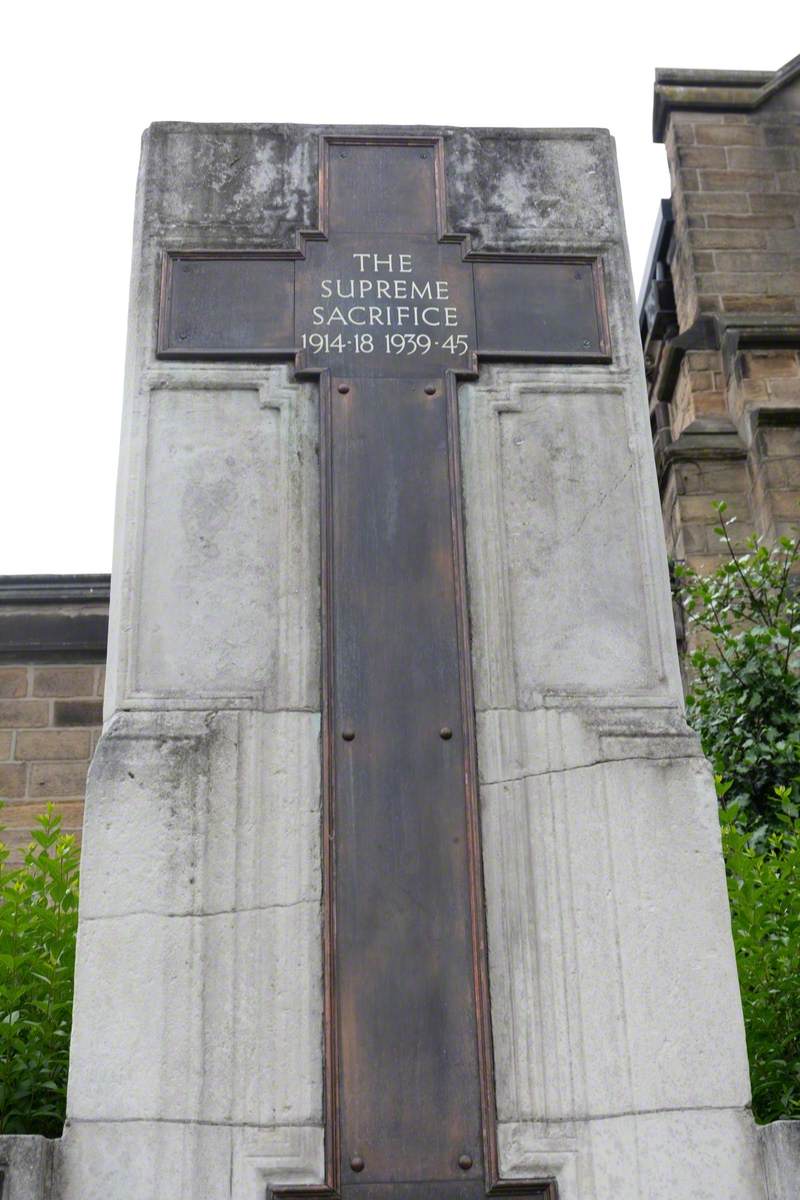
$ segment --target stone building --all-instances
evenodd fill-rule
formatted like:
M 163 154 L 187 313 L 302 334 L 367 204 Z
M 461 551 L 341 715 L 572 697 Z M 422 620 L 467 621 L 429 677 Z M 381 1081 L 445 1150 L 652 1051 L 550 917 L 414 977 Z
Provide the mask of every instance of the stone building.
M 109 575 L 41 576 L 0 576 L 0 798 L 6 802 L 0 820 L 5 829 L 3 839 L 15 849 L 25 845 L 37 815 L 49 801 L 61 812 L 64 832 L 81 833 L 86 772 L 100 731 L 108 622 Z
M 800 56 L 774 73 L 666 70 L 656 72 L 653 136 L 665 145 L 672 182 L 672 199 L 663 201 L 640 299 L 640 323 L 647 373 L 653 441 L 659 476 L 668 554 L 705 572 L 720 560 L 712 501 L 727 500 L 740 542 L 753 531 L 771 541 L 800 521 Z

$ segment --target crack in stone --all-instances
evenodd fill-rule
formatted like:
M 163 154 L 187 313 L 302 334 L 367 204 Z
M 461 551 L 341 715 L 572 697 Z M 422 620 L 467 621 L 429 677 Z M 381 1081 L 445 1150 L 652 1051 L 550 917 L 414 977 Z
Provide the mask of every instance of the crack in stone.
M 239 908 L 216 910 L 188 910 L 177 912 L 166 912 L 148 909 L 140 909 L 117 913 L 82 916 L 82 922 L 92 922 L 125 919 L 142 916 L 150 916 L 168 919 L 205 918 L 223 916 L 238 916 L 253 913 L 286 910 L 305 905 L 318 905 L 322 902 L 319 897 L 314 898 L 305 898 L 290 902 L 280 902 L 262 905 L 255 905 Z
M 644 755 L 630 755 L 622 757 L 608 757 L 563 767 L 550 767 L 537 771 L 532 771 L 508 777 L 490 780 L 481 779 L 481 786 L 495 786 L 515 782 L 519 782 L 547 775 L 554 775 L 592 768 L 597 766 L 617 763 L 640 762 L 671 762 L 677 760 L 690 760 L 699 758 L 696 753 L 682 753 L 673 755 L 650 756 Z
M 592 507 L 585 512 L 581 519 L 565 540 L 570 540 L 576 537 L 581 531 L 587 522 L 602 506 L 624 483 L 632 471 L 635 464 L 631 463 L 615 483 L 599 496 Z
M 564 1124 L 620 1119 L 631 1117 L 641 1117 L 660 1114 L 708 1112 L 727 1112 L 751 1114 L 751 1107 L 744 1105 L 697 1105 L 693 1106 L 667 1106 L 588 1115 L 580 1114 L 564 1117 L 552 1117 L 537 1119 L 528 1119 L 520 1121 L 508 1120 L 498 1121 L 498 1129 L 504 1127 L 521 1127 Z

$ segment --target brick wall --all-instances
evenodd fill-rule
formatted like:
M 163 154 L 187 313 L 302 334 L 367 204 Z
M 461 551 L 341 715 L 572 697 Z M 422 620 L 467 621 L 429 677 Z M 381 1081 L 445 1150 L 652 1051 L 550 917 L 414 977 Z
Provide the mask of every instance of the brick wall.
M 102 722 L 102 691 L 104 683 L 104 668 L 99 666 L 29 665 L 0 666 L 0 795 L 7 801 L 1 820 L 6 827 L 6 838 L 16 845 L 26 840 L 36 816 L 49 800 L 63 814 L 63 830 L 79 834 L 81 829 L 86 775 Z
M 108 576 L 87 584 L 84 577 L 71 577 L 69 586 L 50 577 L 0 577 L 0 797 L 4 802 L 0 823 L 6 827 L 2 838 L 18 852 L 26 845 L 37 814 L 51 801 L 62 814 L 64 831 L 81 835 L 86 774 L 101 729 L 108 588 Z

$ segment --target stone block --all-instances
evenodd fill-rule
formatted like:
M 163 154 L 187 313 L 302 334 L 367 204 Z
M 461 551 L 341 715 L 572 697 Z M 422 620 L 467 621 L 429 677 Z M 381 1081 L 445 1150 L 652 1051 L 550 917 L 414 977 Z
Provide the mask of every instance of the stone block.
M 712 574 L 723 562 L 728 561 L 728 556 L 720 554 L 716 555 L 697 555 L 693 554 L 687 556 L 687 564 L 695 571 L 699 574 Z
M 768 379 L 767 388 L 771 401 L 790 407 L 800 406 L 800 377 Z
M 734 171 L 759 171 L 774 172 L 794 169 L 797 161 L 792 148 L 777 148 L 773 146 L 761 147 L 743 147 L 729 146 L 726 152 L 728 166 Z
M 83 1200 L 177 1200 L 264 1200 L 270 1186 L 321 1184 L 324 1175 L 322 1127 L 316 1126 L 235 1127 L 201 1124 L 106 1122 L 96 1123 L 69 1122 L 63 1140 L 55 1145 L 56 1184 L 51 1200 L 77 1195 Z
M 773 126 L 767 125 L 763 126 L 761 130 L 765 144 L 769 146 L 800 146 L 800 131 L 796 124 L 778 125 Z
M 696 169 L 688 168 L 683 168 L 676 170 L 673 165 L 671 170 L 673 181 L 673 186 L 684 191 L 698 191 L 700 187 L 698 172 Z
M 0 1140 L 0 1197 L 4 1200 L 51 1200 L 52 1160 L 53 1142 L 40 1136 L 20 1135 L 1 1135 Z
M 681 146 L 678 151 L 678 160 L 683 168 L 725 169 L 727 162 L 725 148 L 710 146 L 692 146 Z
M 721 191 L 707 191 L 685 194 L 683 198 L 688 214 L 697 214 L 702 213 L 707 215 L 720 214 L 747 214 L 750 209 L 749 197 L 745 192 Z
M 670 151 L 673 145 L 693 145 L 695 141 L 695 127 L 691 119 L 693 114 L 685 112 L 677 111 L 670 114 L 666 138 L 667 147 Z
M 0 667 L 0 698 L 18 698 L 26 695 L 28 688 L 28 668 L 24 666 L 14 666 L 10 667 Z
M 778 486 L 800 490 L 800 460 L 796 458 L 789 458 L 780 462 L 781 472 L 781 483 L 774 486 Z
M 691 395 L 691 415 L 692 419 L 711 414 L 725 414 L 726 410 L 725 396 L 720 392 L 713 389 L 708 391 L 693 391 Z
M 688 351 L 685 355 L 683 360 L 686 364 L 686 368 L 691 372 L 694 377 L 695 372 L 704 372 L 713 371 L 721 366 L 721 357 L 718 351 Z
M 768 397 L 767 382 L 764 378 L 745 378 L 733 383 L 731 390 L 732 397 L 744 406 L 756 406 L 765 403 Z
M 498 1112 L 498 1120 L 565 1119 L 666 1108 L 741 1107 L 749 1102 L 749 1078 L 714 795 L 708 766 L 702 758 L 651 759 L 644 739 L 639 758 L 520 778 L 481 786 Z M 560 723 L 554 719 L 549 741 L 558 744 Z M 572 1069 L 578 1058 L 584 1065 L 579 1075 Z
M 713 536 L 710 526 L 702 524 L 687 524 L 682 526 L 681 532 L 686 550 L 691 553 L 704 553 L 708 551 L 710 540 Z M 712 543 L 712 549 L 716 548 Z
M 67 1125 L 64 1138 L 58 1148 L 55 1166 L 56 1183 L 53 1200 L 149 1200 L 229 1200 L 232 1147 L 232 1131 L 229 1126 L 186 1124 L 158 1121 L 123 1122 L 110 1120 L 90 1123 L 72 1122 Z
M 800 289 L 800 273 L 792 272 L 785 272 L 781 274 L 767 272 L 735 273 L 716 271 L 711 274 L 703 275 L 698 278 L 698 286 L 702 291 L 709 290 L 721 294 L 737 293 L 748 296 L 765 294 L 773 296 L 795 296 Z
M 713 389 L 713 372 L 709 370 L 700 369 L 700 365 L 690 360 L 684 359 L 688 376 L 688 383 L 692 390 L 701 392 L 705 391 L 709 391 Z
M 162 916 L 146 911 L 146 895 L 140 913 L 129 917 L 82 918 L 69 1087 L 69 1113 L 74 1121 L 212 1122 L 217 1125 L 319 1124 L 322 1118 L 320 904 L 313 902 L 204 916 Z M 96 1069 L 97 1054 L 102 1054 L 103 1071 Z
M 800 1200 L 800 1120 L 780 1120 L 758 1128 L 758 1134 L 767 1182 L 768 1200 Z
M 709 229 L 753 230 L 787 230 L 794 229 L 794 221 L 792 215 L 788 213 L 772 213 L 767 215 L 761 214 L 738 215 L 732 214 L 711 214 L 706 218 Z
M 13 699 L 9 700 L 0 700 L 0 728 L 9 729 L 42 727 L 49 725 L 49 705 L 46 701 L 25 699 L 21 700 Z
M 81 911 L 84 918 L 152 912 L 167 915 L 202 914 L 320 901 L 320 719 L 316 713 L 230 713 L 120 714 L 100 742 L 92 764 L 87 795 Z
M 72 760 L 88 758 L 89 752 L 89 732 L 84 730 L 49 730 L 24 730 L 17 733 L 15 749 L 15 759 L 21 761 L 44 760 Z
M 755 214 L 796 214 L 798 206 L 798 199 L 795 195 L 785 194 L 752 194 L 751 198 L 752 210 Z
M 766 1200 L 756 1131 L 748 1111 L 726 1109 L 714 1111 L 669 1111 L 561 1124 L 547 1121 L 501 1125 L 498 1132 L 501 1171 L 510 1178 L 549 1174 L 557 1179 L 559 1200 L 654 1200 L 673 1200 L 676 1193 L 697 1200 Z
M 324 1177 L 324 1129 L 319 1126 L 302 1126 L 265 1129 L 245 1128 L 233 1130 L 233 1158 L 231 1184 L 231 1200 L 260 1200 L 269 1193 L 269 1187 L 280 1183 L 294 1186 L 319 1184 Z
M 721 310 L 722 299 L 719 294 L 712 292 L 705 292 L 698 295 L 696 307 L 692 315 L 694 320 L 700 313 L 711 313 Z
M 742 368 L 745 375 L 751 378 L 764 378 L 785 377 L 796 378 L 800 377 L 800 356 L 794 351 L 776 351 L 758 352 L 752 351 L 742 355 Z
M 774 314 L 794 312 L 796 308 L 795 302 L 788 297 L 781 297 L 746 295 L 723 295 L 720 300 L 724 311 L 734 313 L 765 313 Z
M 775 491 L 770 493 L 769 503 L 773 513 L 777 517 L 782 517 L 800 523 L 800 492 L 792 491 Z
M 736 146 L 755 146 L 761 143 L 760 130 L 755 126 L 746 126 L 732 127 L 727 124 L 697 124 L 695 138 L 697 145 Z
M 713 258 L 716 270 L 720 272 L 759 272 L 762 276 L 769 272 L 781 271 L 787 268 L 786 255 L 777 254 L 748 252 L 743 249 L 739 250 L 726 251 L 720 249 L 714 253 Z
M 787 458 L 800 456 L 800 427 L 794 426 L 776 426 L 762 425 L 758 431 L 758 443 L 763 453 L 771 457 L 780 457 Z
M 11 754 L 13 735 L 12 731 L 0 731 L 0 761 L 9 759 Z
M 9 830 L 22 835 L 26 838 L 36 825 L 37 817 L 45 811 L 46 804 L 41 801 L 37 802 L 28 800 L 10 806 L 2 813 L 2 822 Z M 62 832 L 80 832 L 83 809 L 83 801 L 68 803 L 58 802 L 53 803 L 54 810 L 62 816 Z
M 39 797 L 46 800 L 55 797 L 68 797 L 83 796 L 85 788 L 88 766 L 88 762 L 33 762 L 31 766 L 28 793 L 31 797 Z
M 66 726 L 99 726 L 102 722 L 102 700 L 55 700 L 53 707 L 53 725 L 57 727 Z
M 772 250 L 779 250 L 796 254 L 800 253 L 800 228 L 793 228 L 789 229 L 779 229 L 770 231 L 766 234 L 768 247 Z
M 675 467 L 676 474 L 680 481 L 680 488 L 682 493 L 693 495 L 704 495 L 709 498 L 705 519 L 711 524 L 716 523 L 716 516 L 711 507 L 711 501 L 747 492 L 749 487 L 749 481 L 746 462 L 743 458 L 738 460 L 717 462 L 710 460 L 677 463 Z
M 33 668 L 33 695 L 44 697 L 74 697 L 91 696 L 93 692 L 95 667 L 87 666 L 46 666 Z
M 756 229 L 740 229 L 736 230 L 714 229 L 695 229 L 691 235 L 691 245 L 699 249 L 712 250 L 728 250 L 765 248 L 769 245 L 767 232 Z
M 718 518 L 712 507 L 714 501 L 718 499 L 726 499 L 728 503 L 727 519 L 734 518 L 738 521 L 747 520 L 751 517 L 749 500 L 747 496 L 714 496 L 713 500 L 708 494 L 695 495 L 684 495 L 680 501 L 680 515 L 683 523 L 694 521 L 705 521 L 712 525 L 718 522 Z
M 19 763 L 0 763 L 0 799 L 16 799 L 24 796 L 26 791 L 26 780 L 27 768 L 25 764 Z

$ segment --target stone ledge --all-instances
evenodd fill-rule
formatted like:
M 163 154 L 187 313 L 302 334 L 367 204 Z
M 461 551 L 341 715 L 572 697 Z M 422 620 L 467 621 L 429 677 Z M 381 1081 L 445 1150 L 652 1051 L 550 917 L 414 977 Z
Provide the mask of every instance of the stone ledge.
M 764 72 L 704 70 L 657 69 L 654 92 L 653 139 L 656 143 L 664 141 L 669 114 L 676 110 L 708 112 L 746 112 L 755 110 L 800 76 L 800 56 L 796 56 L 775 72 Z

